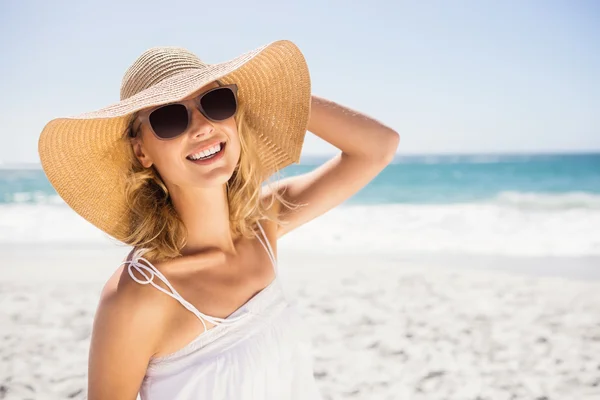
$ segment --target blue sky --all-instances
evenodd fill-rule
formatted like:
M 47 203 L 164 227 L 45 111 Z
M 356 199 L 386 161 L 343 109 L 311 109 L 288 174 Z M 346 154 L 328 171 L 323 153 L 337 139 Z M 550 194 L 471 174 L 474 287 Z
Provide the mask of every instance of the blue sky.
M 117 101 L 122 74 L 142 51 L 156 45 L 173 45 L 187 47 L 208 63 L 222 62 L 274 40 L 287 39 L 296 43 L 305 54 L 311 71 L 313 93 L 367 113 L 398 131 L 402 137 L 399 154 L 528 152 L 600 150 L 600 3 L 589 1 L 363 1 L 352 4 L 348 1 L 167 1 L 103 2 L 61 1 L 5 1 L 0 3 L 0 127 L 0 163 L 38 162 L 37 137 L 49 119 L 94 110 Z M 308 132 L 303 154 L 332 154 L 336 149 Z

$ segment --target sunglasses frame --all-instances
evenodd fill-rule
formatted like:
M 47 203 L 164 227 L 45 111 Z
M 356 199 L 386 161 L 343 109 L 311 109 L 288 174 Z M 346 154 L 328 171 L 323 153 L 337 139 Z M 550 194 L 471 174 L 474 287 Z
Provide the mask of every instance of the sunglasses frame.
M 236 108 L 232 118 L 236 114 L 239 106 L 237 92 L 238 92 L 238 88 L 237 84 L 221 85 L 217 80 L 220 86 L 208 90 L 193 98 L 159 105 L 142 111 L 138 114 L 136 119 L 140 121 L 140 124 L 135 131 L 137 131 L 145 123 L 157 139 L 162 140 L 172 140 L 182 135 L 188 131 L 190 127 L 191 115 L 193 108 L 195 108 L 202 113 L 203 116 L 209 120 L 215 122 L 221 122 L 231 117 L 221 120 L 216 120 L 208 116 L 201 103 L 201 99 L 206 95 L 216 90 L 224 89 L 229 89 L 233 92 Z M 151 114 L 158 109 L 171 105 L 182 105 L 186 108 L 188 117 L 188 125 L 185 130 L 177 135 L 170 138 L 165 138 L 161 137 L 155 132 L 149 119 Z M 130 137 L 135 137 L 136 135 L 131 128 Z

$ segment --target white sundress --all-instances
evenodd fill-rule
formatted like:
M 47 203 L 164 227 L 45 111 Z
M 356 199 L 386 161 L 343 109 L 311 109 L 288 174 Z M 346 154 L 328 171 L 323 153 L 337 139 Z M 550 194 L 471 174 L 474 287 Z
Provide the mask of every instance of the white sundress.
M 289 400 L 322 400 L 314 377 L 311 338 L 309 332 L 294 303 L 289 301 L 282 287 L 274 254 L 262 226 L 258 224 L 265 242 L 255 235 L 267 252 L 275 271 L 275 278 L 271 283 L 226 318 L 213 317 L 202 313 L 180 296 L 167 280 L 149 261 L 142 257 L 144 249 L 135 251 L 131 259 L 124 262 L 132 279 L 141 284 L 150 284 L 177 300 L 200 319 L 206 330 L 181 349 L 168 355 L 151 359 L 137 396 L 142 400 L 205 400 L 220 399 L 251 400 L 266 399 Z M 154 275 L 158 277 L 170 288 L 170 292 L 153 282 Z M 217 325 L 207 330 L 204 320 Z M 146 279 L 139 279 L 133 272 L 133 268 Z

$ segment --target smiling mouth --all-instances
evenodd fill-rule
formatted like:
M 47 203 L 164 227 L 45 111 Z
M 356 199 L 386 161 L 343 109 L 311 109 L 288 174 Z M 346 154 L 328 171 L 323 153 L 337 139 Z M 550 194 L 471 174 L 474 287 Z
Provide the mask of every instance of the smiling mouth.
M 224 151 L 226 145 L 225 141 L 220 143 L 220 148 L 217 152 L 205 157 L 195 158 L 191 158 L 191 154 L 185 158 L 190 161 L 195 162 L 209 160 L 218 156 Z

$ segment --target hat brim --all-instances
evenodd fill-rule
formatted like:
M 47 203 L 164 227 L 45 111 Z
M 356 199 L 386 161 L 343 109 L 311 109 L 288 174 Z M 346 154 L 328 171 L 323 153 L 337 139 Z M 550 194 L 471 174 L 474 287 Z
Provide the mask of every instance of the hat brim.
M 99 110 L 75 116 L 55 119 L 46 124 L 39 137 L 38 150 L 42 166 L 50 182 L 61 198 L 78 214 L 111 236 L 122 241 L 129 231 L 128 208 L 124 198 L 125 172 L 128 168 L 127 145 L 122 139 L 131 114 L 144 108 L 180 100 L 188 96 L 209 83 L 218 79 L 225 84 L 234 83 L 238 84 L 238 96 L 247 108 L 247 122 L 257 134 L 255 139 L 261 164 L 269 174 L 299 161 L 307 127 L 310 110 L 311 86 L 309 71 L 304 57 L 296 45 L 285 39 L 268 44 L 223 63 L 209 64 L 207 68 L 182 72 L 128 98 Z

